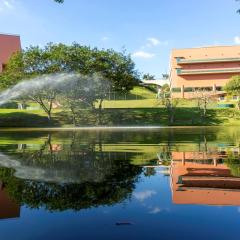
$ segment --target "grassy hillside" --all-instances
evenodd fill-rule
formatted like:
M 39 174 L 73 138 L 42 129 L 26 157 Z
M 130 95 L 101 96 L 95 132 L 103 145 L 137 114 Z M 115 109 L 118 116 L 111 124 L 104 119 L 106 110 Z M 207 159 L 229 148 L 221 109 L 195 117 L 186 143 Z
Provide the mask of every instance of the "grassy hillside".
M 156 93 L 148 89 L 141 87 L 135 87 L 129 94 L 124 96 L 125 100 L 105 100 L 103 103 L 103 118 L 102 125 L 113 126 L 132 126 L 137 125 L 146 126 L 150 125 L 159 126 L 169 126 L 167 110 L 162 104 L 161 100 L 156 99 Z M 179 101 L 176 111 L 173 126 L 189 126 L 193 125 L 197 126 L 204 125 L 240 125 L 240 111 L 233 109 L 218 109 L 216 103 L 209 106 L 207 117 L 205 120 L 201 119 L 199 111 L 198 112 L 196 101 L 183 99 Z M 53 119 L 50 123 L 42 110 L 28 110 L 6 109 L 0 109 L 0 127 L 47 127 L 52 126 L 56 127 L 65 126 L 72 126 L 72 121 L 69 112 L 62 109 L 53 110 Z M 88 110 L 82 110 L 78 120 L 78 126 L 92 126 L 96 125 L 96 115 Z

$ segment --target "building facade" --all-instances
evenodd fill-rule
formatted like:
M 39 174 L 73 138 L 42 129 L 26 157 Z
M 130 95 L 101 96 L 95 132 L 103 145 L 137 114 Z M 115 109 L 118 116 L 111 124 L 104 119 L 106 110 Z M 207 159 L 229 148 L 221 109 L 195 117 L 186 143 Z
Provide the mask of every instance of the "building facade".
M 12 55 L 13 54 L 21 50 L 21 47 L 20 36 L 16 35 L 4 34 L 0 34 L 0 71 L 1 73 L 4 69 L 9 60 Z
M 223 97 L 225 93 L 223 89 L 226 83 L 230 80 L 232 76 L 236 75 L 240 75 L 240 46 L 215 46 L 211 47 L 194 48 L 186 49 L 176 49 L 172 51 L 171 58 L 170 82 L 172 97 L 177 98 L 194 98 L 194 92 L 197 89 L 202 89 L 211 93 L 216 96 Z

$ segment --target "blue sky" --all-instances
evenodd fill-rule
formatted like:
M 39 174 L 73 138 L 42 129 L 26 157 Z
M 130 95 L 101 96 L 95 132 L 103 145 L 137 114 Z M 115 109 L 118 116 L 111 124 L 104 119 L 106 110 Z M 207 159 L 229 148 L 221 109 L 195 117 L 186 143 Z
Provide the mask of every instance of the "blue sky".
M 54 3 L 53 0 L 0 0 L 0 32 L 20 34 L 23 48 L 32 45 L 40 45 L 42 46 L 48 42 L 56 42 L 71 43 L 75 41 L 85 45 L 96 46 L 102 48 L 112 48 L 118 51 L 124 48 L 131 53 L 136 64 L 136 68 L 141 72 L 148 72 L 159 77 L 164 73 L 168 71 L 170 50 L 174 48 L 195 47 L 210 45 L 225 45 L 240 44 L 240 15 L 236 14 L 236 9 L 240 8 L 240 4 L 233 0 L 149 0 L 66 0 L 63 5 Z

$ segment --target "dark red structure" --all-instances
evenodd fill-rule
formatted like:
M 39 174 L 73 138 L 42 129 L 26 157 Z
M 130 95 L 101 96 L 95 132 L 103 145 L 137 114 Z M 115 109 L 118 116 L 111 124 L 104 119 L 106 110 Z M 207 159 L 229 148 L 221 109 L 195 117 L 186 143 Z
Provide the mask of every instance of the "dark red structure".
M 0 72 L 2 72 L 5 66 L 9 60 L 13 53 L 17 52 L 21 50 L 21 47 L 20 36 L 16 35 L 6 34 L 0 34 Z

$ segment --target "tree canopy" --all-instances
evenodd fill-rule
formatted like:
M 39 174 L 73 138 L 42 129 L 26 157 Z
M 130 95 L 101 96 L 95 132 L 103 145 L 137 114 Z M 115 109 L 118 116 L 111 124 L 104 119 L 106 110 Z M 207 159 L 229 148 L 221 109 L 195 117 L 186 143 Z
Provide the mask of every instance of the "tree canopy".
M 138 74 L 135 69 L 135 65 L 130 56 L 124 52 L 117 52 L 111 49 L 103 49 L 91 48 L 87 46 L 82 46 L 76 43 L 70 45 L 49 43 L 43 49 L 38 46 L 31 46 L 23 51 L 13 55 L 6 67 L 4 73 L 0 75 L 1 81 L 1 86 L 2 88 L 10 86 L 25 78 L 32 78 L 32 77 L 44 74 L 49 74 L 63 72 L 73 72 L 80 73 L 83 75 L 99 74 L 110 81 L 113 89 L 117 91 L 130 90 L 136 85 L 138 78 Z
M 233 76 L 231 80 L 225 85 L 225 89 L 227 93 L 232 94 L 234 94 L 240 96 L 240 76 Z

